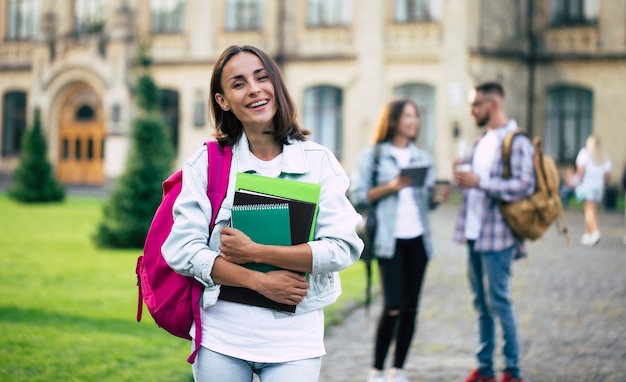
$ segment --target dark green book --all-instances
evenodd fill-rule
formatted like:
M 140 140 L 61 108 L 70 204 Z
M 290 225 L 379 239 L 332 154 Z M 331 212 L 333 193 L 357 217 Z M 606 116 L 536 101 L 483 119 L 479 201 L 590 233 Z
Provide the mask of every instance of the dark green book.
M 247 190 L 264 194 L 276 197 L 287 198 L 294 200 L 298 200 L 315 204 L 316 208 L 312 222 L 308 241 L 314 240 L 316 219 L 321 188 L 320 184 L 306 182 L 290 179 L 276 178 L 268 177 L 256 174 L 244 173 L 237 173 L 235 191 Z
M 244 205 L 251 204 L 260 205 L 271 204 L 288 203 L 289 207 L 291 238 L 291 245 L 306 243 L 310 240 L 310 233 L 314 225 L 314 219 L 316 207 L 316 203 L 295 199 L 276 196 L 243 189 L 240 189 L 235 192 L 233 205 Z
M 269 245 L 291 245 L 291 237 L 289 204 L 283 201 L 278 203 L 266 204 L 234 204 L 231 211 L 231 225 L 249 236 L 254 242 Z M 279 303 L 268 298 L 253 290 L 241 287 L 227 286 L 221 286 L 219 298 L 222 300 L 290 312 L 295 312 L 296 306 Z M 262 272 L 266 272 L 281 269 L 272 265 L 259 263 L 248 263 L 243 265 L 247 268 Z
M 289 205 L 285 202 L 277 202 L 279 203 L 261 204 L 253 204 L 249 203 L 233 205 L 231 212 L 231 225 L 246 234 L 253 241 L 260 244 L 289 246 L 291 243 L 291 235 Z M 248 268 L 264 272 L 274 270 L 280 268 L 274 266 L 258 263 L 243 264 Z

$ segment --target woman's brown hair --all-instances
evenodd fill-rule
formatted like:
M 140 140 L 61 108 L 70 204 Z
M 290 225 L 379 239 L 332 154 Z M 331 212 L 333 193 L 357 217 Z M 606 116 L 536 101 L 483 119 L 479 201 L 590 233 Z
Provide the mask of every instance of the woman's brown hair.
M 221 83 L 224 66 L 228 63 L 231 58 L 240 53 L 245 52 L 253 54 L 259 58 L 271 81 L 274 88 L 277 105 L 277 111 L 273 119 L 273 130 L 266 133 L 274 135 L 275 142 L 282 144 L 288 144 L 288 138 L 299 140 L 306 140 L 306 136 L 311 133 L 299 125 L 296 118 L 296 110 L 295 105 L 288 91 L 279 68 L 273 59 L 263 51 L 255 47 L 247 45 L 242 46 L 232 45 L 225 50 L 217 60 L 213 70 L 210 86 L 210 104 L 216 128 L 218 142 L 223 146 L 232 146 L 239 140 L 243 132 L 243 126 L 239 119 L 230 111 L 223 111 L 215 99 L 216 94 L 223 94 L 224 90 Z
M 398 99 L 389 102 L 388 104 L 384 106 L 380 113 L 374 134 L 372 140 L 374 144 L 392 140 L 398 129 L 399 121 L 405 106 L 408 104 L 414 106 L 418 116 L 420 115 L 418 106 L 411 99 Z M 417 136 L 412 139 L 417 141 Z

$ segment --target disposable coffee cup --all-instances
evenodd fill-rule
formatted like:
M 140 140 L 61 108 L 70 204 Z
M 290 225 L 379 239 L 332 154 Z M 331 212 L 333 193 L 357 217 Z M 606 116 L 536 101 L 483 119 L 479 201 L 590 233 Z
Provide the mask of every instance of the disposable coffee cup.
M 445 195 L 449 195 L 450 188 L 451 186 L 451 182 L 447 180 L 437 180 L 435 181 L 433 198 L 436 202 L 440 202 L 445 199 Z
M 458 172 L 470 172 L 472 171 L 472 167 L 471 164 L 467 163 L 463 163 L 465 164 L 460 164 L 455 166 L 455 170 Z

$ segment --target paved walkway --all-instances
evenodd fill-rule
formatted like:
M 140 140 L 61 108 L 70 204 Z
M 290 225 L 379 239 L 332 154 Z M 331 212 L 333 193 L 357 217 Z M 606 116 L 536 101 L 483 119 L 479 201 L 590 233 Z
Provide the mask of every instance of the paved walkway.
M 623 213 L 608 213 L 600 216 L 600 227 L 603 237 L 596 247 L 588 248 L 579 244 L 583 228 L 583 212 L 569 211 L 567 217 L 572 237 L 572 247 L 566 248 L 564 238 L 551 229 L 540 241 L 529 244 L 529 262 L 519 261 L 513 265 L 513 295 L 519 328 L 521 352 L 521 366 L 526 382 L 626 382 L 626 247 L 622 243 L 622 236 L 626 231 Z M 463 380 L 469 371 L 475 367 L 476 321 L 470 303 L 470 296 L 465 275 L 466 248 L 451 242 L 452 228 L 457 210 L 456 206 L 443 206 L 433 213 L 436 257 L 429 265 L 424 287 L 418 328 L 405 368 L 412 381 L 450 382 Z M 379 299 L 374 302 L 369 318 L 362 309 L 354 312 L 343 323 L 333 328 L 326 334 L 327 355 L 323 361 L 320 382 L 364 381 L 371 364 L 375 325 L 381 308 Z M 497 350 L 496 367 L 502 369 L 502 357 Z M 498 349 L 503 344 L 498 337 Z

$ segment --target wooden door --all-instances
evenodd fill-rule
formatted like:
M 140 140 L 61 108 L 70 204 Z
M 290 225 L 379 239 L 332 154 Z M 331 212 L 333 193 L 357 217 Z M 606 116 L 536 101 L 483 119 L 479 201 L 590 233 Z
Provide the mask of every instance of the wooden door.
M 104 181 L 104 167 L 103 169 L 105 139 L 106 135 L 102 113 L 102 108 L 100 100 L 90 88 L 80 87 L 70 92 L 63 105 L 59 134 L 59 156 L 58 168 L 59 178 L 63 184 L 80 185 L 102 185 Z

